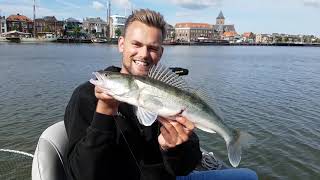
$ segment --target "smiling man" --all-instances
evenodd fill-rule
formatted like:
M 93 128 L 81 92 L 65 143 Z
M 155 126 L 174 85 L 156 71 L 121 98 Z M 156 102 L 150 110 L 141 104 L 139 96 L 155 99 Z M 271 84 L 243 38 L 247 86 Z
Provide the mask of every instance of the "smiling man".
M 159 117 L 158 121 L 149 127 L 139 124 L 134 112 L 132 106 L 124 103 L 118 102 L 99 88 L 87 82 L 78 87 L 74 92 L 66 109 L 65 116 L 65 123 L 67 132 L 69 139 L 69 144 L 66 162 L 66 168 L 69 179 L 84 180 L 123 179 L 174 179 L 178 176 L 186 175 L 190 173 L 201 159 L 201 155 L 198 138 L 193 132 L 194 124 L 190 121 L 182 117 L 178 118 L 176 123 Z M 120 71 L 121 73 L 145 76 L 151 67 L 159 62 L 163 53 L 162 41 L 165 36 L 165 22 L 163 18 L 159 13 L 149 10 L 142 9 L 134 12 L 129 16 L 125 25 L 124 35 L 119 38 L 118 43 L 118 47 L 119 51 L 122 55 L 122 68 L 110 67 L 106 69 L 110 71 Z
M 215 178 L 226 179 L 226 176 L 238 178 L 242 177 L 256 177 L 255 173 L 247 170 L 238 170 L 200 173 L 191 173 L 202 158 L 197 135 L 193 132 L 195 125 L 185 117 L 177 117 L 175 122 L 159 117 L 157 121 L 150 126 L 144 126 L 140 124 L 131 105 L 117 101 L 97 87 L 87 82 L 76 88 L 66 108 L 64 120 L 69 141 L 65 162 L 68 179 L 73 180 L 100 180 L 115 179 L 136 180 L 141 179 L 148 180 L 201 179 Z M 119 51 L 122 55 L 122 68 L 111 66 L 105 70 L 141 76 L 146 76 L 152 66 L 159 62 L 164 51 L 162 43 L 166 33 L 164 19 L 159 13 L 149 10 L 142 9 L 133 12 L 128 18 L 124 30 L 124 35 L 119 38 L 118 47 Z

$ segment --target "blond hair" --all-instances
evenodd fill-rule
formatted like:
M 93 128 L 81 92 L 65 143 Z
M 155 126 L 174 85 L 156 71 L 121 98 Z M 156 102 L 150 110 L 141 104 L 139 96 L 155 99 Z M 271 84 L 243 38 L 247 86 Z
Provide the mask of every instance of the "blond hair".
M 162 15 L 159 13 L 149 9 L 140 9 L 132 12 L 132 13 L 127 19 L 125 24 L 124 33 L 124 37 L 125 37 L 128 26 L 135 21 L 138 21 L 149 26 L 157 28 L 161 30 L 162 32 L 162 41 L 166 36 L 166 23 Z

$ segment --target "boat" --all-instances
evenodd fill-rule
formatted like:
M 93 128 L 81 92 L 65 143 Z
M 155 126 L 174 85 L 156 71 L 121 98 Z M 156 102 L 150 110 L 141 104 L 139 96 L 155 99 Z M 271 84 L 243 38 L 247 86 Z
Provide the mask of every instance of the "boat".
M 93 38 L 91 39 L 92 43 L 108 43 L 108 40 L 105 38 Z
M 39 36 L 35 38 L 30 36 L 21 37 L 20 40 L 21 43 L 35 43 L 52 42 L 56 42 L 58 38 L 52 33 L 43 33 L 43 35 L 37 35 Z M 38 34 L 40 34 L 39 32 Z
M 9 40 L 6 40 L 8 39 L 4 36 L 0 36 L 0 42 L 9 42 Z

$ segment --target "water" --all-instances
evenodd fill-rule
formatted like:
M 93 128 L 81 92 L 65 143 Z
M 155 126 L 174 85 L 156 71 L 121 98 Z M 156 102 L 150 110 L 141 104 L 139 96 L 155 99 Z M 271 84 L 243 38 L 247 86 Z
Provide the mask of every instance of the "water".
M 216 46 L 200 47 L 178 46 L 166 46 L 163 58 L 164 65 L 177 66 L 188 68 L 190 72 L 188 78 L 194 85 L 203 87 L 208 91 L 209 95 L 214 96 L 224 116 L 226 123 L 231 126 L 246 130 L 256 137 L 256 141 L 248 148 L 244 150 L 240 166 L 255 169 L 261 179 L 320 179 L 320 90 L 320 48 L 307 47 L 236 47 Z M 74 88 L 78 85 L 92 77 L 92 72 L 110 65 L 120 65 L 120 55 L 117 50 L 117 46 L 108 45 L 48 44 L 7 44 L 1 43 L 0 51 L 0 148 L 20 150 L 33 153 L 39 136 L 48 126 L 63 119 L 64 110 Z M 222 137 L 197 131 L 201 139 L 202 146 L 215 153 L 228 163 L 226 149 Z

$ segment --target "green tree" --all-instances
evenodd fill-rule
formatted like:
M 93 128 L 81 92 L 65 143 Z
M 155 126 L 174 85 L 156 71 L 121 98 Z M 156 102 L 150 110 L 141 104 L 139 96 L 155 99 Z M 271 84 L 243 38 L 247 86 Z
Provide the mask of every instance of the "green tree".
M 120 37 L 122 33 L 120 29 L 118 27 L 115 31 L 115 35 L 117 38 Z
M 47 24 L 44 28 L 44 32 L 51 32 L 51 31 L 48 25 Z
M 77 37 L 79 37 L 81 29 L 80 27 L 74 27 L 73 30 L 73 34 Z

